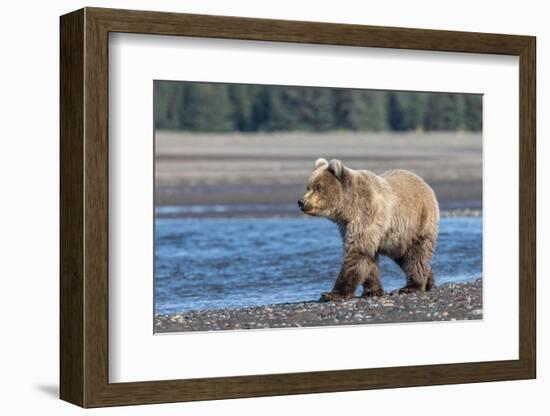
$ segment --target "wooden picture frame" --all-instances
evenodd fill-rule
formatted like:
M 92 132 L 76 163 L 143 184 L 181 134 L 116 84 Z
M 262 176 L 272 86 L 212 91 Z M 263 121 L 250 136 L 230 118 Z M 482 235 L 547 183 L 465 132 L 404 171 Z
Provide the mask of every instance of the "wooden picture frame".
M 536 282 L 535 267 L 536 239 L 535 58 L 535 37 L 523 36 L 291 21 L 92 8 L 86 8 L 62 16 L 60 20 L 61 44 L 60 138 L 61 142 L 60 289 L 60 398 L 83 407 L 92 407 L 329 392 L 536 378 Z M 321 44 L 509 55 L 518 56 L 520 69 L 519 114 L 520 125 L 519 246 L 519 360 L 514 360 L 297 373 L 122 383 L 109 383 L 108 372 L 108 126 L 108 36 L 110 32 Z

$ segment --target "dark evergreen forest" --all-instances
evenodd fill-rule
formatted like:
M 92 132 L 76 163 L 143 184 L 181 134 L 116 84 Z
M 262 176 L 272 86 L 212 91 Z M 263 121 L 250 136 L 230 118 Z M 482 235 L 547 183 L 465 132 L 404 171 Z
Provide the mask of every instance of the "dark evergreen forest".
M 323 131 L 336 130 L 369 131 L 404 131 L 419 130 L 430 131 L 437 130 L 456 131 L 460 130 L 479 131 L 482 127 L 482 96 L 477 94 L 405 92 L 313 87 L 278 86 L 168 81 L 154 81 L 155 128 L 181 131 L 226 132 Z

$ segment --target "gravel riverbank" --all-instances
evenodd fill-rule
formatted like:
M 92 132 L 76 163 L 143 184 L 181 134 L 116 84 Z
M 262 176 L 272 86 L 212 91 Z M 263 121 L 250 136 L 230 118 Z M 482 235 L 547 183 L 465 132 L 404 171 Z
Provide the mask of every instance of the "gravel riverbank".
M 274 304 L 264 306 L 200 311 L 192 311 L 167 315 L 156 315 L 155 320 L 155 333 L 221 330 L 328 326 L 379 323 L 472 320 L 483 318 L 482 301 L 482 278 L 471 282 L 444 284 L 427 293 L 402 295 L 392 292 L 380 297 L 368 298 L 356 298 L 341 303 L 309 301 L 296 303 Z

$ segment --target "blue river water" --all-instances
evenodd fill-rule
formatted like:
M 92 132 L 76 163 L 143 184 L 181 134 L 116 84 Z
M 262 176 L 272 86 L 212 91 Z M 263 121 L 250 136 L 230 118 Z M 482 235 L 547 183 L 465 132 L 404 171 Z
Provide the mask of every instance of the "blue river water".
M 263 305 L 273 303 L 297 302 L 318 299 L 320 294 L 331 289 L 341 264 L 342 246 L 337 227 L 327 219 L 303 218 L 156 218 L 155 223 L 155 314 L 187 311 Z M 441 218 L 436 252 L 432 262 L 437 284 L 472 280 L 482 276 L 482 221 L 480 217 Z M 402 271 L 389 259 L 382 257 L 380 264 L 383 287 L 387 291 L 403 287 L 405 280 Z

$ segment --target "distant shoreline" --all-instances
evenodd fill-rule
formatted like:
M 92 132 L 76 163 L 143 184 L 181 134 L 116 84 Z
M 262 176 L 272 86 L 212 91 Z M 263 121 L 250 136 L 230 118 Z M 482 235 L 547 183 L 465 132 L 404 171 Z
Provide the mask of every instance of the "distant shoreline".
M 482 193 L 482 133 L 451 133 L 445 132 L 419 133 L 343 133 L 333 132 L 318 134 L 297 132 L 266 134 L 198 134 L 155 131 L 155 177 L 154 206 L 259 205 L 272 206 L 271 213 L 283 216 L 288 209 L 281 210 L 275 207 L 294 203 L 303 196 L 315 160 L 320 157 L 337 158 L 353 169 L 367 169 L 377 174 L 393 169 L 406 169 L 418 174 L 433 188 L 442 211 L 461 209 L 481 209 Z
M 446 283 L 429 292 L 406 295 L 399 295 L 393 292 L 380 297 L 368 298 L 355 298 L 342 303 L 309 301 L 297 303 L 276 304 L 254 307 L 234 308 L 200 311 L 193 311 L 155 316 L 155 333 L 187 332 L 276 328 L 289 328 L 367 324 L 420 322 L 472 320 L 483 320 L 482 297 L 483 283 L 481 277 L 474 281 L 462 283 Z

